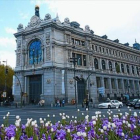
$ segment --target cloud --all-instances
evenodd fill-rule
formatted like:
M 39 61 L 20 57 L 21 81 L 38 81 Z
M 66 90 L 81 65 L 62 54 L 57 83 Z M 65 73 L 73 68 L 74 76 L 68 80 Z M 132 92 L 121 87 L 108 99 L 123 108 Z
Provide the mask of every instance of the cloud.
M 29 17 L 29 13 L 25 13 L 21 12 L 19 14 L 22 19 L 28 19 Z
M 17 32 L 15 29 L 8 27 L 5 28 L 6 33 L 13 34 Z
M 102 0 L 97 1 L 93 0 L 94 1 L 83 1 L 85 0 L 79 1 L 80 0 L 74 1 L 65 1 L 57 0 L 55 1 L 47 1 L 47 7 L 45 8 L 49 8 L 52 13 L 58 13 L 60 19 L 63 23 L 65 17 L 67 17 L 72 21 L 76 21 L 80 24 L 82 28 L 85 28 L 85 25 L 89 25 L 91 29 L 95 32 L 96 35 L 100 35 L 101 36 L 105 34 L 107 34 L 109 38 L 115 40 L 116 38 L 120 39 L 120 42 L 128 42 L 132 45 L 134 42 L 134 35 L 140 43 L 140 33 L 138 32 L 140 28 L 139 26 L 140 24 L 139 16 L 140 14 L 140 1 L 126 1 L 128 0 L 122 1 L 100 1 Z
M 5 37 L 1 37 L 0 40 L 0 49 L 1 49 L 5 48 L 3 49 L 7 48 L 10 49 L 10 48 L 14 49 L 12 48 L 16 48 L 16 42 L 14 37 L 12 38 Z
M 0 60 L 2 64 L 3 62 L 1 61 L 6 61 L 7 59 L 7 65 L 11 66 L 13 69 L 15 67 L 16 61 L 16 56 L 13 50 L 13 53 L 6 51 L 0 51 Z
M 15 56 L 16 43 L 15 38 L 10 38 L 6 37 L 5 39 L 4 37 L 2 38 L 1 36 L 0 41 L 0 61 L 4 61 L 7 60 L 9 66 L 10 64 L 11 67 L 15 67 L 16 59 L 15 60 L 16 54 Z

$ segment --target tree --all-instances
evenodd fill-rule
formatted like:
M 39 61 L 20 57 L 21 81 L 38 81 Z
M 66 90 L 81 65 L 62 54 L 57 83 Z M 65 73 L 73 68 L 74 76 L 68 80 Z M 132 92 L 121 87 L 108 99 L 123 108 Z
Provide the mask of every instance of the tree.
M 2 97 L 3 92 L 5 89 L 5 78 L 6 80 L 6 86 L 7 98 L 11 97 L 9 98 L 12 99 L 12 92 L 13 78 L 14 72 L 12 68 L 10 66 L 0 65 L 0 100 L 1 102 L 3 98 Z M 8 73 L 6 75 L 6 69 L 8 69 Z

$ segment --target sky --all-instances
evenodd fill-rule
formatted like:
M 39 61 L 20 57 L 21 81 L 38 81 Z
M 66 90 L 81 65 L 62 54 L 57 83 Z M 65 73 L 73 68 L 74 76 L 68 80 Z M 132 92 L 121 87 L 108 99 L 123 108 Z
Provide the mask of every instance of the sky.
M 62 23 L 67 16 L 70 20 L 70 22 L 77 21 L 80 25 L 80 27 L 84 29 L 86 25 L 89 25 L 91 30 L 93 30 L 96 35 L 102 36 L 106 34 L 109 37 L 107 38 L 112 40 L 119 39 L 120 43 L 124 44 L 128 42 L 130 46 L 133 46 L 133 43 L 135 43 L 135 38 L 138 43 L 140 43 L 140 1 L 138 0 L 96 0 L 41 0 L 0 0 L 0 61 L 3 65 L 5 63 L 2 61 L 7 61 L 7 65 L 12 66 L 10 67 L 15 68 L 16 62 L 16 57 L 15 53 L 16 47 L 16 43 L 15 38 L 13 34 L 16 33 L 18 25 L 21 23 L 26 27 L 31 18 L 35 13 L 34 9 L 36 4 L 40 6 L 40 18 L 43 19 L 47 13 L 51 14 L 51 18 L 55 18 L 58 13 L 58 15 L 60 20 Z

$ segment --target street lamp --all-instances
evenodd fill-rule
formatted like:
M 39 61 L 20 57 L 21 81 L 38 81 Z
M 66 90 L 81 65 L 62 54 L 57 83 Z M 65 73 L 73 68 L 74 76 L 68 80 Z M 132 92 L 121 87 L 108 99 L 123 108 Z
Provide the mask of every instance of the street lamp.
M 74 57 L 70 58 L 70 62 L 72 62 L 74 66 L 74 78 L 75 76 L 75 66 L 77 62 L 77 60 L 79 59 L 75 58 L 75 54 Z M 76 110 L 77 108 L 77 102 L 76 89 L 76 80 L 74 80 L 75 93 L 75 98 Z
M 5 72 L 5 87 L 4 91 L 6 92 L 6 90 L 7 84 L 6 86 L 7 80 L 8 69 L 7 66 L 7 60 L 2 62 L 6 63 Z

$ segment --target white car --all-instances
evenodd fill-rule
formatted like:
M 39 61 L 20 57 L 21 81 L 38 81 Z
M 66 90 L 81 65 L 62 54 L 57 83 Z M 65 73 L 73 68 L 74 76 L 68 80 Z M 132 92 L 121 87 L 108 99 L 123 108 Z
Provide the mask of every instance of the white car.
M 123 103 L 117 100 L 111 100 L 107 101 L 98 105 L 98 108 L 121 108 L 123 105 Z

